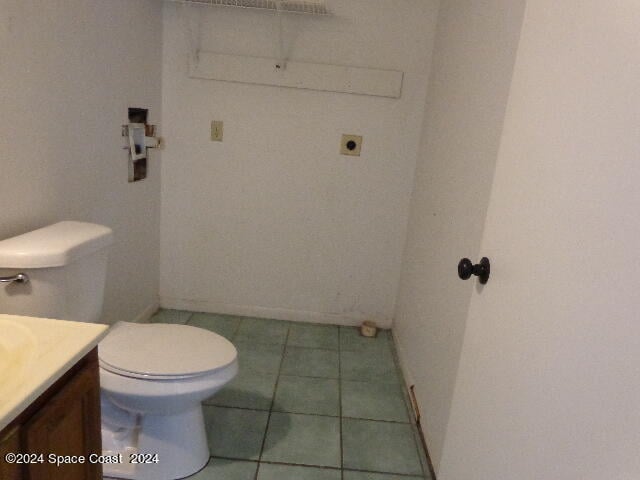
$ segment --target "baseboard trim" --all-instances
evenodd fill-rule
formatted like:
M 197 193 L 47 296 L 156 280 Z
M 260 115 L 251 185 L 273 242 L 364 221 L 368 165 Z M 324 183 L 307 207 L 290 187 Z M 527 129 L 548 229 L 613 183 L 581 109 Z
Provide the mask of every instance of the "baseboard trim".
M 203 300 L 184 299 L 168 297 L 160 297 L 160 307 L 165 308 L 210 313 L 215 313 L 245 316 L 312 323 L 341 325 L 348 326 L 356 326 L 369 319 L 364 316 L 356 316 L 308 311 L 258 306 L 249 306 L 214 302 Z M 377 322 L 380 328 L 390 328 L 390 322 Z
M 417 400 L 413 394 L 412 388 L 415 384 L 413 376 L 407 365 L 407 358 L 403 347 L 394 331 L 392 329 L 392 337 L 398 361 L 402 375 L 407 396 L 410 397 L 412 406 L 411 411 L 413 418 L 413 423 L 417 430 L 425 457 L 426 468 L 430 472 L 432 480 L 436 480 L 436 473 L 431 458 L 428 447 L 429 442 L 423 427 L 420 416 L 416 417 L 416 410 L 420 411 L 419 405 L 413 405 Z
M 159 302 L 154 302 L 146 307 L 135 317 L 131 321 L 134 323 L 148 323 L 149 319 L 155 314 L 160 307 Z

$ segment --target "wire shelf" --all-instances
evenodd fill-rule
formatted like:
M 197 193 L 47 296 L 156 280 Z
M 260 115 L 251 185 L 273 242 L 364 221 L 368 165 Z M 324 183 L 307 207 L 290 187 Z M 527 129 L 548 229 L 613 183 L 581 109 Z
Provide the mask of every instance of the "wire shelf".
M 297 0 L 170 0 L 178 3 L 205 6 L 213 6 L 236 7 L 252 9 L 270 10 L 276 12 L 294 13 L 316 15 L 329 15 L 330 13 L 324 2 L 316 2 Z

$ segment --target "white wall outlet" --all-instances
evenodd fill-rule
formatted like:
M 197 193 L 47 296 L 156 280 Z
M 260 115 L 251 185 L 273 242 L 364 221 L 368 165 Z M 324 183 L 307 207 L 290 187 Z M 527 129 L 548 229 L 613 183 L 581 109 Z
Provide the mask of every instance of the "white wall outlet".
M 211 141 L 215 141 L 222 142 L 223 140 L 223 121 L 212 121 L 211 124 Z
M 343 134 L 342 136 L 340 152 L 343 155 L 356 156 L 360 156 L 363 138 L 362 136 L 354 135 Z

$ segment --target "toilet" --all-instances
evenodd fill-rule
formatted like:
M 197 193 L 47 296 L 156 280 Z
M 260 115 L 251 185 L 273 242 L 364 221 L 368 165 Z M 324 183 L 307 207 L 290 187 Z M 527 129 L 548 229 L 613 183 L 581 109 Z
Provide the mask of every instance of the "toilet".
M 221 336 L 207 330 L 185 325 L 145 324 L 117 322 L 99 344 L 103 453 L 110 455 L 121 454 L 123 463 L 103 465 L 105 477 L 144 480 L 173 480 L 194 474 L 208 464 L 209 452 L 201 402 L 215 393 L 233 379 L 238 371 L 237 352 L 233 344 Z M 26 274 L 28 282 L 18 281 L 0 286 L 0 309 L 2 313 L 64 319 L 85 322 L 100 322 L 107 268 L 107 254 L 113 239 L 112 231 L 104 226 L 80 222 L 64 221 L 0 242 L 0 277 Z M 129 462 L 131 458 L 144 461 L 140 463 Z

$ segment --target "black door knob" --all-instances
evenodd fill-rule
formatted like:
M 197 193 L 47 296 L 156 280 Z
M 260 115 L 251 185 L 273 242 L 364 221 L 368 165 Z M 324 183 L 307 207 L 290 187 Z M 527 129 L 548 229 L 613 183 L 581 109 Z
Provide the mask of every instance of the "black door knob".
M 458 276 L 463 280 L 467 280 L 473 275 L 478 276 L 480 284 L 487 284 L 490 274 L 490 262 L 487 257 L 483 257 L 479 263 L 475 265 L 467 258 L 463 258 L 458 265 Z

